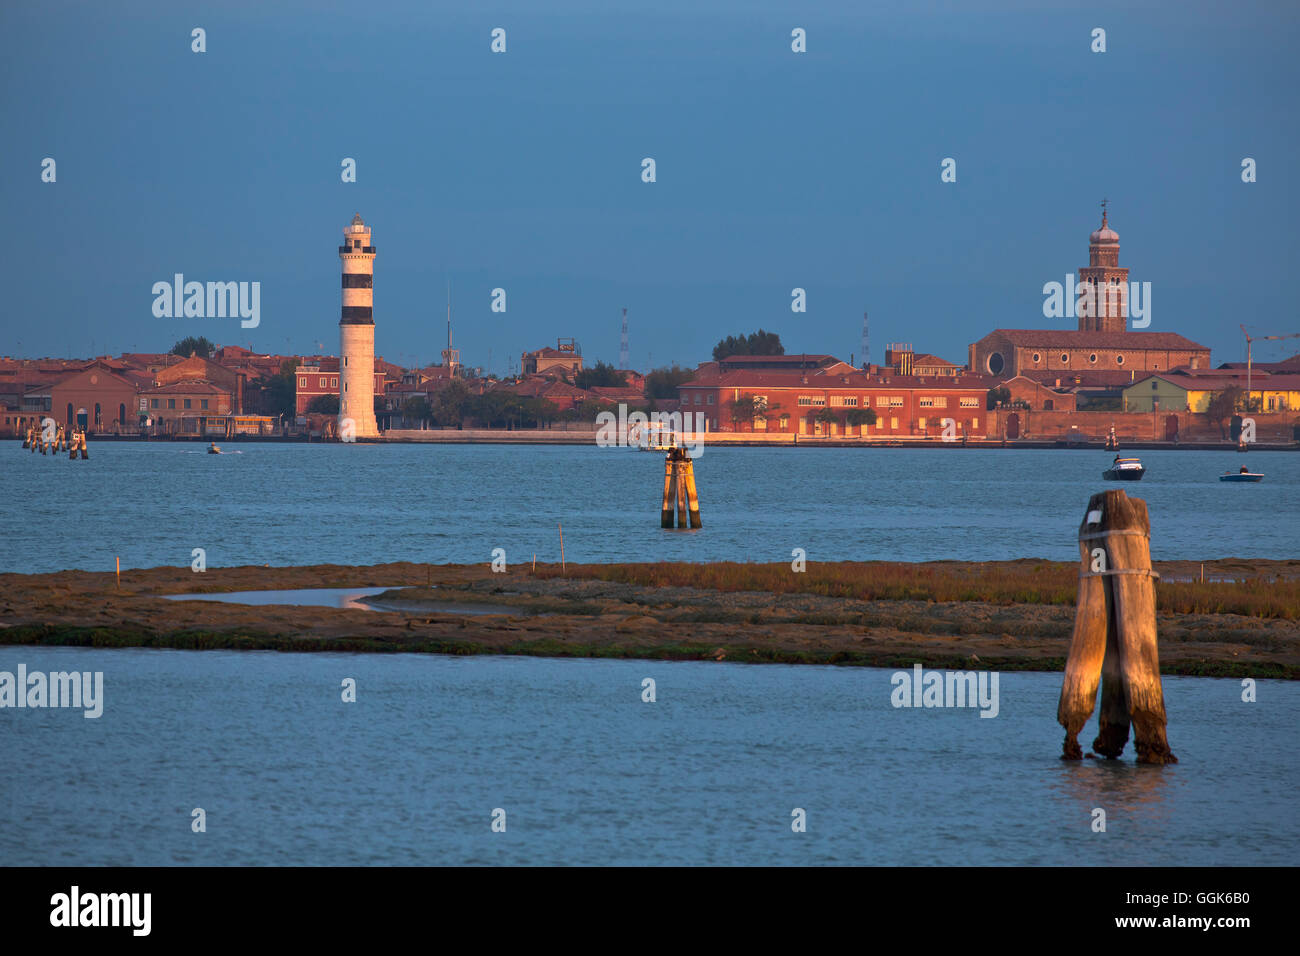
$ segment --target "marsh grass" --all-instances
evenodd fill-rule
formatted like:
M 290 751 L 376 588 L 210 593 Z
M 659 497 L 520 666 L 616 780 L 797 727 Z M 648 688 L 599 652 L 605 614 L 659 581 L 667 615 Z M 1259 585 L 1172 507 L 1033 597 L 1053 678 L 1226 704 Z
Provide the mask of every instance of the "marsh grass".
M 586 578 L 646 587 L 687 587 L 707 590 L 813 594 L 825 597 L 870 601 L 975 602 L 1002 605 L 1028 604 L 1073 606 L 1077 596 L 1079 565 L 1041 560 L 982 564 L 874 562 L 807 563 L 807 571 L 795 574 L 787 563 L 767 564 L 724 562 L 701 564 L 670 562 L 636 564 L 569 565 L 565 574 L 556 568 L 537 569 L 538 578 Z M 1300 619 L 1300 581 L 1257 578 L 1227 582 L 1157 582 L 1157 608 L 1164 613 L 1201 614 L 1234 614 L 1259 618 Z

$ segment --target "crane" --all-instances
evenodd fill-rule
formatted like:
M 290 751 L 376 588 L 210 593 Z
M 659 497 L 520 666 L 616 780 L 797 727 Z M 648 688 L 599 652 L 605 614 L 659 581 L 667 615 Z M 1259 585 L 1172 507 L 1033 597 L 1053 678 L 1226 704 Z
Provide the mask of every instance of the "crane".
M 1246 330 L 1244 325 L 1239 325 L 1246 340 L 1247 348 L 1248 383 L 1247 390 L 1247 410 L 1250 406 L 1251 392 L 1252 354 L 1251 343 L 1256 340 L 1283 340 L 1293 338 L 1300 338 L 1300 333 L 1291 333 L 1283 335 L 1251 336 Z

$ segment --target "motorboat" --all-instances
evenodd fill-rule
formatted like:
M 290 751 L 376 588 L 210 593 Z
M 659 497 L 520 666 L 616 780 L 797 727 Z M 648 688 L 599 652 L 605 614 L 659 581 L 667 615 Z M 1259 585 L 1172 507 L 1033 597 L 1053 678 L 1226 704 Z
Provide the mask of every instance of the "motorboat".
M 1141 480 L 1145 473 L 1145 469 L 1139 458 L 1124 458 L 1116 456 L 1110 469 L 1103 472 L 1103 479 L 1117 481 L 1134 481 Z
M 1219 480 L 1225 482 L 1258 482 L 1265 476 L 1261 473 L 1256 473 L 1250 472 L 1246 466 L 1242 466 L 1237 473 L 1228 472 L 1221 476 L 1219 476 Z
M 208 450 L 207 450 L 209 454 L 222 454 L 221 448 L 214 443 L 210 443 Z

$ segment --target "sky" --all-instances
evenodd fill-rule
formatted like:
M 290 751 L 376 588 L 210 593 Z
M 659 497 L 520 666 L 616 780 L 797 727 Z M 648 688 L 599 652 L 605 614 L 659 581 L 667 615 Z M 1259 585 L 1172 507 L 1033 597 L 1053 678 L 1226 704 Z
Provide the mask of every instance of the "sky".
M 376 353 L 402 365 L 434 363 L 445 341 L 447 283 L 461 361 L 503 375 L 527 351 L 575 337 L 587 361 L 618 362 L 621 310 L 628 308 L 632 368 L 705 362 L 719 338 L 762 328 L 779 333 L 787 352 L 828 353 L 862 363 L 862 312 L 870 312 L 870 360 L 895 340 L 964 364 L 968 345 L 995 328 L 1075 328 L 1075 320 L 1043 318 L 1043 286 L 1087 264 L 1087 240 L 1106 197 L 1131 281 L 1151 282 L 1151 331 L 1178 332 L 1212 348 L 1214 363 L 1244 359 L 1243 323 L 1255 336 L 1300 332 L 1290 281 L 1298 256 L 1297 123 L 1300 5 L 1289 2 L 880 2 L 810 3 L 718 0 L 466 2 L 41 2 L 0 8 L 0 171 L 6 292 L 0 311 L 0 356 L 76 356 L 166 350 L 187 334 L 282 354 L 338 353 L 341 231 L 358 212 L 374 230 Z M 190 280 L 260 282 L 260 325 L 245 330 L 235 318 L 156 318 L 152 286 L 178 273 Z M 1296 340 L 1254 343 L 1257 362 L 1300 352 Z M 342 182 L 343 158 L 356 160 L 357 182 Z M 956 182 L 941 182 L 943 159 L 956 160 Z M 792 312 L 792 289 L 805 289 L 806 312 Z M 806 53 L 791 50 L 793 29 L 806 30 Z M 192 52 L 194 27 L 206 31 L 206 53 Z M 491 51 L 493 29 L 505 29 L 506 52 Z M 1245 157 L 1256 160 L 1256 182 L 1241 181 Z M 1094 28 L 1105 29 L 1106 52 L 1092 52 Z M 644 158 L 654 158 L 656 182 L 642 181 Z M 44 159 L 55 159 L 55 182 L 42 182 Z M 505 312 L 491 310 L 496 288 L 505 289 Z

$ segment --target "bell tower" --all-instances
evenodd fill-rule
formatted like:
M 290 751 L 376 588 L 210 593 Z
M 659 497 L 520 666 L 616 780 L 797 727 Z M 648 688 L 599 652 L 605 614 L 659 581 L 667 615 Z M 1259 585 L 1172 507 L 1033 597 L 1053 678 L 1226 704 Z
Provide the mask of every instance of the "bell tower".
M 1078 269 L 1079 287 L 1082 294 L 1077 303 L 1078 331 L 1125 332 L 1127 324 L 1128 269 L 1118 266 L 1119 235 L 1108 226 L 1108 200 L 1102 200 L 1103 215 L 1100 228 L 1089 236 L 1089 266 Z

